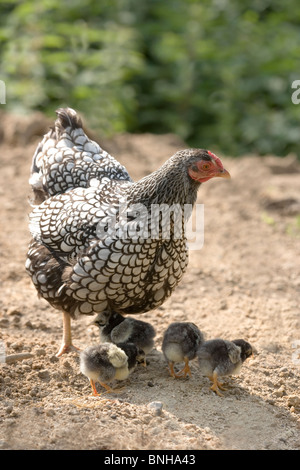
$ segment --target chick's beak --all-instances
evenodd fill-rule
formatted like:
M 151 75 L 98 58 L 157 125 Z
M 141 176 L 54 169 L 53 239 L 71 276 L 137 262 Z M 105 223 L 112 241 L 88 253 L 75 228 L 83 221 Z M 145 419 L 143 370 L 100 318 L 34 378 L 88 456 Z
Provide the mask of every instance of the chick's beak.
M 225 169 L 220 170 L 215 176 L 218 177 L 220 177 L 224 178 L 229 179 L 231 178 L 230 173 Z

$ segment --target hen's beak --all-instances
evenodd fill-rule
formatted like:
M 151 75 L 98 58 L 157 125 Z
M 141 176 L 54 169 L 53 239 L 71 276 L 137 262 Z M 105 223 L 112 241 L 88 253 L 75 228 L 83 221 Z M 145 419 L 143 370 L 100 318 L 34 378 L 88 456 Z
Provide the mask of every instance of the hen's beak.
M 221 177 L 229 179 L 231 178 L 230 173 L 225 169 L 222 170 L 214 176 L 218 177 Z

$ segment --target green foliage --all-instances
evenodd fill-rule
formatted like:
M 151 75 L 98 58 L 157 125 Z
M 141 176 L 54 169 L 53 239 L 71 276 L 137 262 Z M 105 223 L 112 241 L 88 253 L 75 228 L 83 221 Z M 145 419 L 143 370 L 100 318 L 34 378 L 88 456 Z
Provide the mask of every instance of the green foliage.
M 10 11 L 7 11 L 6 19 L 1 15 L 1 35 L 3 52 L 1 76 L 7 82 L 7 104 L 18 110 L 38 109 L 52 113 L 57 107 L 69 105 L 88 115 L 91 124 L 100 127 L 104 132 L 125 130 L 135 111 L 135 98 L 130 80 L 133 75 L 141 72 L 143 61 L 136 47 L 137 34 L 134 28 L 119 24 L 117 14 L 119 1 L 98 2 L 88 1 L 83 2 L 75 1 L 62 3 L 56 0 L 43 0 L 38 2 L 28 0 L 23 2 L 12 2 Z
M 299 37 L 300 13 L 297 0 L 243 0 L 147 0 L 114 0 L 61 2 L 57 0 L 32 0 L 4 2 L 0 1 L 0 43 L 2 54 L 0 79 L 6 81 L 7 95 L 7 108 L 25 112 L 36 109 L 52 114 L 57 107 L 68 105 L 85 115 L 89 123 L 105 134 L 122 131 L 141 132 L 173 132 L 181 136 L 191 145 L 210 148 L 223 154 L 239 155 L 250 152 L 283 155 L 291 151 L 299 153 L 299 119 L 300 107 L 291 102 L 291 83 L 300 77 L 300 48 Z

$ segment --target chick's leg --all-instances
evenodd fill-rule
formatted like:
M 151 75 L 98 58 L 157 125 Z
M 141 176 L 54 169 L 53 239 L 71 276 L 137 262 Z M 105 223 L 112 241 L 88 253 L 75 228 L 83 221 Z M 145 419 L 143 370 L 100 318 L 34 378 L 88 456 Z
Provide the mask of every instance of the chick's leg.
M 96 389 L 95 382 L 94 380 L 90 379 L 90 382 L 92 390 L 94 396 L 99 396 L 99 395 Z
M 143 367 L 147 368 L 147 364 L 146 357 L 145 357 L 142 359 L 137 361 L 138 364 L 143 366 Z
M 183 375 L 185 378 L 188 374 L 191 378 L 191 372 L 189 364 L 189 360 L 190 359 L 186 358 L 183 360 L 185 361 L 185 365 L 183 369 L 179 372 L 178 371 L 178 376 L 183 373 Z
M 63 312 L 63 336 L 61 345 L 59 350 L 56 356 L 59 357 L 64 354 L 71 351 L 78 351 L 78 347 L 77 349 L 72 343 L 71 326 L 71 318 L 69 314 L 65 312 Z
M 169 363 L 170 375 L 174 378 L 180 378 L 181 376 L 175 373 L 174 368 L 174 364 L 171 362 L 169 362 Z
M 111 388 L 108 384 L 101 382 L 99 382 L 101 386 L 102 386 L 106 389 L 107 393 L 118 393 L 122 391 L 124 387 L 123 387 L 116 389 Z
M 213 372 L 212 378 L 211 376 L 210 379 L 213 383 L 211 387 L 211 391 L 212 389 L 218 396 L 222 397 L 224 395 L 218 389 L 225 390 L 227 389 L 218 381 L 218 377 L 216 372 Z
M 143 367 L 147 368 L 147 364 L 146 357 L 145 357 L 142 363 L 141 363 Z

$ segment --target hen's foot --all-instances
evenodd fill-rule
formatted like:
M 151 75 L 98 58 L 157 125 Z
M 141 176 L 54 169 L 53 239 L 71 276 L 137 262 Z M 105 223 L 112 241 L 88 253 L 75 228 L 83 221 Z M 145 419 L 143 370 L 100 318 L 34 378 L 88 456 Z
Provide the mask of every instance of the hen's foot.
M 59 351 L 57 352 L 56 357 L 59 357 L 63 355 L 64 354 L 71 352 L 76 352 L 80 351 L 80 349 L 76 347 L 72 344 L 67 344 L 63 343 L 60 347 Z

